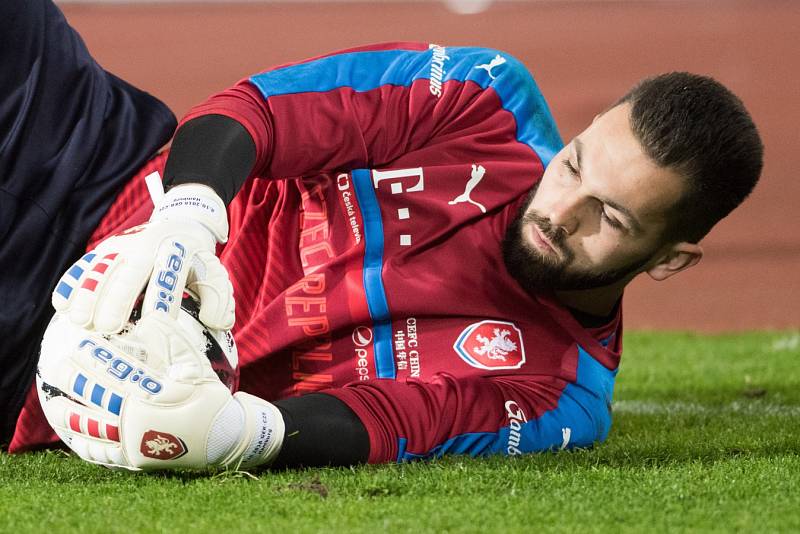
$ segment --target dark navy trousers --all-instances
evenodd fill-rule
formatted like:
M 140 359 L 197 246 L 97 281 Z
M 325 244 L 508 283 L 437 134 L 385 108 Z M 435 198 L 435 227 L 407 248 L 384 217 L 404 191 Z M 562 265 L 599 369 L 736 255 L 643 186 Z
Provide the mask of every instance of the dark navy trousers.
M 7 444 L 34 374 L 38 347 L 44 329 L 53 312 L 50 302 L 51 291 L 65 269 L 82 254 L 87 240 L 125 182 L 170 139 L 176 125 L 174 115 L 162 102 L 105 71 L 92 58 L 81 39 L 51 0 L 4 0 L 0 2 L 0 444 Z

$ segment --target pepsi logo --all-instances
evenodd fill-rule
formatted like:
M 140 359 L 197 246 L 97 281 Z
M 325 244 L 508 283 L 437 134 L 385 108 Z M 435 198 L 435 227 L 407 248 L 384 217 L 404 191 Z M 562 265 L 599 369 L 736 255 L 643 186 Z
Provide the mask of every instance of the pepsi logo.
M 361 347 L 366 347 L 372 342 L 373 338 L 373 333 L 371 329 L 365 326 L 358 326 L 353 330 L 352 337 L 353 342 L 356 346 Z

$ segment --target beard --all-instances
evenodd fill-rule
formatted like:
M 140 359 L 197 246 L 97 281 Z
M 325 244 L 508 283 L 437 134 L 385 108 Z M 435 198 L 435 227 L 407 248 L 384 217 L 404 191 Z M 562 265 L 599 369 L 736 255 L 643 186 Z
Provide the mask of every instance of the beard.
M 653 257 L 651 252 L 621 267 L 604 270 L 599 268 L 585 269 L 570 268 L 575 260 L 575 253 L 566 245 L 567 233 L 562 227 L 556 227 L 546 218 L 531 210 L 525 213 L 538 188 L 534 187 L 521 207 L 516 217 L 506 231 L 502 244 L 503 260 L 508 271 L 528 294 L 557 290 L 564 291 L 593 289 L 613 284 L 635 275 Z M 535 224 L 558 254 L 544 254 L 533 246 L 522 233 L 531 224 Z

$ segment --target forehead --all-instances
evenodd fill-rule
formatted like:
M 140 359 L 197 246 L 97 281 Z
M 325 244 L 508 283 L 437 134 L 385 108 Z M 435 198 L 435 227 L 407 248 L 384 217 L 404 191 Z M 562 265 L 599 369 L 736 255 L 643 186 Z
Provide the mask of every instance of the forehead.
M 646 155 L 631 129 L 629 121 L 629 103 L 614 107 L 599 116 L 567 149 L 574 155 L 578 144 L 581 148 L 581 172 L 583 179 L 601 190 L 604 195 L 632 211 L 642 223 L 650 222 L 655 223 L 664 222 L 669 211 L 681 197 L 684 189 L 684 181 L 676 171 L 659 166 Z

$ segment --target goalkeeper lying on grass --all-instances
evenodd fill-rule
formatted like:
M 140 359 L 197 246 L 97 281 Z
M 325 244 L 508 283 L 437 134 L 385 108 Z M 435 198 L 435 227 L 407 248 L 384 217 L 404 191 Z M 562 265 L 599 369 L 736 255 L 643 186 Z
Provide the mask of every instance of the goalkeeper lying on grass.
M 621 301 L 624 287 L 640 272 L 662 281 L 701 260 L 700 239 L 750 193 L 762 169 L 762 144 L 749 116 L 737 97 L 711 78 L 685 73 L 664 74 L 642 81 L 564 147 L 536 82 L 522 64 L 504 51 L 411 43 L 380 44 L 339 52 L 255 74 L 193 108 L 178 126 L 170 150 L 153 155 L 169 138 L 174 124 L 163 104 L 100 69 L 52 3 L 40 0 L 2 3 L 2 60 L 0 261 L 5 309 L 2 321 L 3 410 L 12 452 L 64 442 L 88 461 L 134 469 L 183 467 L 341 464 L 398 461 L 449 454 L 508 455 L 590 445 L 607 437 L 611 422 L 610 403 L 621 350 Z M 210 339 L 225 340 L 230 328 L 238 350 L 238 389 L 224 386 L 209 359 Z M 200 329 L 180 311 L 185 289 L 199 300 Z M 41 337 L 45 336 L 36 382 L 32 385 Z M 163 176 L 166 194 L 158 181 L 143 179 L 156 170 Z M 232 362 L 233 345 L 223 349 Z

